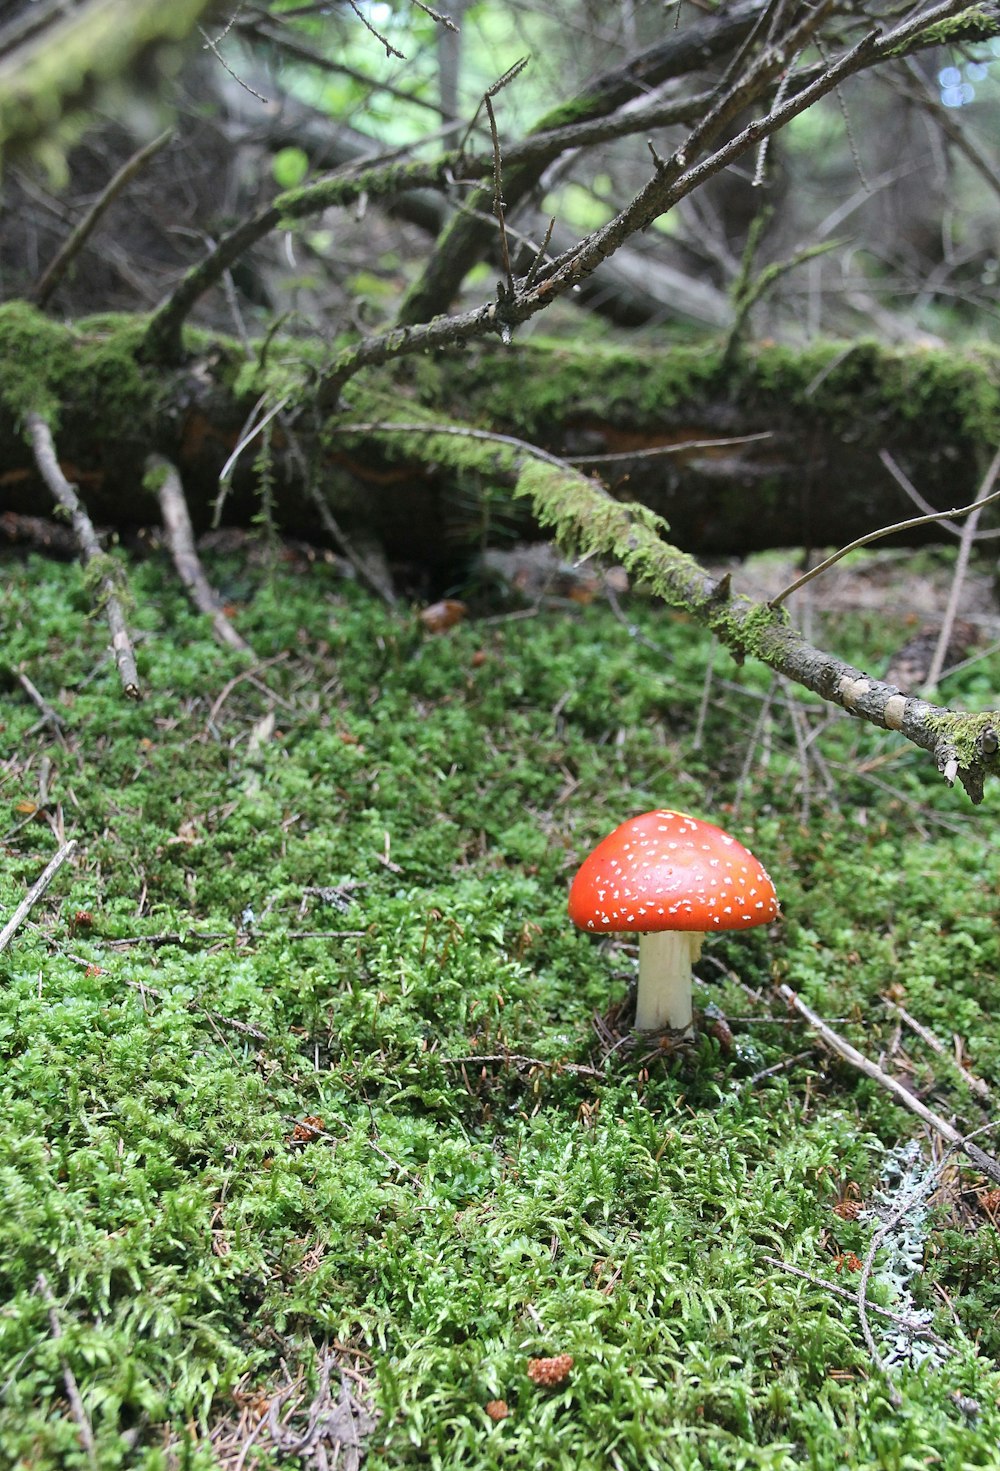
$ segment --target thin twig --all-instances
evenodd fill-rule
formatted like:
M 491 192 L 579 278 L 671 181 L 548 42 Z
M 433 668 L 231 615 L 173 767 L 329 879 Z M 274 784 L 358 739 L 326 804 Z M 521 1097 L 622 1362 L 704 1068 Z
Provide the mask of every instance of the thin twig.
M 493 147 L 494 175 L 493 211 L 498 223 L 502 266 L 504 272 L 506 292 L 513 294 L 514 286 L 504 216 L 504 204 L 502 192 L 502 158 L 498 132 L 490 94 L 484 96 L 484 102 L 489 122 Z
M 929 1108 L 903 1085 L 856 1049 L 813 1012 L 789 986 L 781 983 L 777 989 L 780 996 L 806 1019 L 822 1040 L 843 1059 L 892 1094 L 896 1099 L 954 1147 L 960 1150 L 988 1177 L 1000 1185 L 1000 1163 L 981 1149 L 944 1119 Z
M 100 546 L 94 526 L 80 502 L 75 489 L 62 473 L 49 424 L 37 413 L 32 412 L 26 417 L 36 464 L 53 498 L 70 518 L 74 533 L 88 567 L 98 569 L 100 597 L 111 633 L 113 649 L 124 693 L 128 698 L 139 700 L 141 693 L 134 653 L 123 610 L 112 574 L 113 564 L 108 563 Z
M 894 1323 L 913 1337 L 925 1338 L 950 1355 L 955 1350 L 929 1326 L 870 1302 L 867 1310 Z M 830 1293 L 856 1304 L 857 1293 L 797 1267 L 778 1258 L 767 1256 L 761 1259 L 765 1264 L 795 1276 Z
M 286 660 L 288 656 L 287 652 L 282 652 L 260 662 L 248 669 L 240 672 L 228 681 L 212 705 L 205 727 L 210 730 L 214 725 L 220 711 L 229 695 L 238 684 L 244 681 L 253 679 L 259 671 Z
M 357 549 L 352 539 L 345 532 L 331 510 L 319 486 L 310 480 L 308 487 L 309 496 L 315 506 L 325 530 L 335 545 L 357 574 L 360 580 L 378 597 L 390 607 L 396 607 L 398 600 L 395 591 L 387 579 L 378 575 L 369 562 Z
M 764 431 L 745 435 L 707 440 L 684 440 L 670 444 L 654 446 L 647 449 L 626 451 L 595 455 L 575 455 L 566 457 L 566 463 L 578 466 L 593 466 L 652 459 L 675 455 L 682 455 L 695 451 L 736 446 L 772 439 L 774 435 L 772 431 Z
M 48 704 L 40 692 L 28 676 L 22 671 L 17 671 L 17 678 L 25 692 L 42 714 L 42 722 L 36 722 L 35 730 L 41 725 L 51 725 L 58 739 L 63 740 L 64 721 Z
M 367 17 L 363 14 L 355 0 L 348 0 L 349 5 L 366 29 L 384 46 L 387 57 L 394 57 L 400 60 L 406 60 L 405 55 L 391 44 L 384 35 L 379 32 Z
M 217 528 L 220 522 L 222 508 L 230 489 L 232 475 L 236 464 L 245 449 L 288 404 L 290 396 L 286 394 L 277 404 L 273 405 L 258 422 L 253 422 L 257 413 L 266 400 L 266 395 L 262 395 L 253 408 L 248 423 L 240 437 L 238 442 L 226 461 L 219 475 L 219 492 L 213 504 L 213 528 Z
M 92 1471 L 98 1471 L 98 1458 L 91 1424 L 81 1397 L 74 1373 L 66 1357 L 60 1352 L 60 1360 L 65 1388 L 73 1416 Z M 55 1300 L 44 1273 L 39 1273 L 35 1283 L 35 1292 L 46 1302 L 52 1339 L 57 1342 L 63 1337 L 62 1328 L 57 1314 Z
M 447 15 L 434 9 L 423 0 L 410 0 L 415 5 L 437 23 L 457 34 L 461 28 Z
M 571 1073 L 575 1075 L 601 1078 L 605 1076 L 602 1071 L 591 1066 L 571 1063 L 563 1060 L 548 1060 L 510 1053 L 478 1054 L 456 1057 L 448 1057 L 437 1059 L 444 1064 L 452 1066 L 504 1064 L 518 1067 L 539 1068 L 547 1071 Z
M 945 1046 L 938 1037 L 915 1018 L 902 1005 L 883 997 L 883 1004 L 898 1015 L 901 1020 L 937 1054 L 946 1058 L 950 1056 Z M 984 1080 L 971 1073 L 964 1065 L 955 1060 L 955 1066 L 967 1085 L 985 1102 L 991 1102 L 992 1098 L 991 1090 Z
M 550 217 L 546 231 L 541 243 L 538 247 L 524 279 L 523 290 L 529 290 L 534 282 L 537 272 L 543 261 L 552 260 L 548 255 L 548 249 L 556 222 L 554 217 Z
M 908 478 L 887 450 L 883 449 L 879 451 L 879 458 L 904 492 L 923 513 L 938 516 L 940 526 L 956 538 L 960 538 L 963 530 L 952 521 L 945 519 L 944 513 L 935 512 L 933 507 L 920 493 Z M 1000 527 L 978 532 L 977 541 L 1000 538 Z
M 1000 449 L 997 449 L 980 489 L 981 502 L 972 509 L 962 530 L 957 556 L 946 607 L 937 643 L 925 682 L 926 688 L 934 688 L 938 684 L 946 661 L 961 597 L 962 589 L 972 550 L 982 506 L 988 502 L 1000 468 Z
M 17 930 L 34 905 L 46 890 L 58 871 L 76 849 L 77 843 L 76 839 L 71 839 L 62 846 L 30 889 L 0 933 L 0 954 L 6 949 Z
M 879 452 L 879 458 L 902 490 L 924 514 L 937 516 L 941 527 L 957 538 L 961 535 L 961 529 L 952 521 L 945 519 L 944 513 L 935 512 L 933 507 L 918 491 L 889 452 L 883 448 Z
M 218 1035 L 218 1024 L 221 1024 L 242 1035 L 248 1036 L 259 1043 L 266 1043 L 270 1040 L 265 1033 L 249 1024 L 228 1016 L 209 1010 L 199 998 L 195 997 L 186 1002 L 186 1010 L 200 1012 L 209 1022 Z M 125 980 L 127 985 L 139 991 L 141 996 L 150 996 L 157 1000 L 167 1000 L 166 993 L 139 981 Z M 226 1046 L 224 1039 L 220 1038 Z
M 159 482 L 158 495 L 167 540 L 176 569 L 199 611 L 210 618 L 216 638 L 221 642 L 246 653 L 253 653 L 250 646 L 237 631 L 224 611 L 206 576 L 195 546 L 194 534 L 179 472 L 173 464 L 162 456 L 151 454 L 146 460 L 146 472 Z
M 776 609 L 793 593 L 828 569 L 849 553 L 866 545 L 890 535 L 932 522 L 939 522 L 944 517 L 960 517 L 979 511 L 987 505 L 1000 500 L 1000 490 L 965 506 L 905 520 L 867 534 L 840 549 L 808 571 L 767 602 L 769 608 Z
M 707 716 L 715 670 L 715 663 L 718 646 L 717 641 L 713 636 L 708 656 L 705 662 L 705 672 L 701 697 L 699 703 L 695 727 L 690 744 L 691 751 L 699 751 L 702 747 Z
M 125 162 L 108 183 L 95 203 L 72 232 L 37 281 L 32 294 L 38 306 L 44 308 L 61 282 L 72 262 L 79 253 L 106 211 L 125 187 L 174 137 L 173 129 L 168 129 L 136 152 Z

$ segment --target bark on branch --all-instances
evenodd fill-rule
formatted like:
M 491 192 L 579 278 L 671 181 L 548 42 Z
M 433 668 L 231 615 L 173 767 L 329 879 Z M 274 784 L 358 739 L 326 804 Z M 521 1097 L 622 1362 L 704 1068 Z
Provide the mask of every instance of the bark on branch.
M 252 649 L 234 627 L 208 581 L 196 549 L 193 529 L 179 473 L 176 467 L 162 456 L 150 455 L 147 461 L 147 478 L 157 483 L 157 490 L 166 537 L 177 572 L 187 588 L 196 607 L 211 620 L 213 632 L 219 642 L 245 653 L 253 653 Z
M 103 606 L 112 637 L 112 646 L 124 692 L 129 699 L 141 699 L 141 689 L 132 645 L 111 565 L 103 552 L 92 522 L 80 502 L 75 489 L 62 473 L 49 425 L 38 413 L 27 415 L 27 424 L 38 469 L 57 504 L 69 517 L 86 566 L 96 577 L 100 601 Z

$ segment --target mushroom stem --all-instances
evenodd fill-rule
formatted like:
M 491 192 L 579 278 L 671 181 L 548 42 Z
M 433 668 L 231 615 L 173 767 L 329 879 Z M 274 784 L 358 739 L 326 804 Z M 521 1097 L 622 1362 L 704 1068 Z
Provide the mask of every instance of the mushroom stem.
M 685 931 L 663 931 L 651 933 L 642 932 L 639 939 L 639 973 L 635 1027 L 642 1031 L 662 1031 L 666 1028 L 689 1033 L 693 1022 L 691 984 L 692 964 L 700 956 L 703 937 L 701 933 Z

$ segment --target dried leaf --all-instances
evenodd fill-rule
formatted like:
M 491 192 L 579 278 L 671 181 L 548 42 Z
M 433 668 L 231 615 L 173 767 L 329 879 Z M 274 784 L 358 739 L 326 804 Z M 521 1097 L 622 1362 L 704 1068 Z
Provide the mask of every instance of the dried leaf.
M 468 609 L 463 602 L 453 599 L 444 599 L 426 607 L 417 615 L 427 631 L 431 633 L 440 633 L 448 630 L 464 620 Z

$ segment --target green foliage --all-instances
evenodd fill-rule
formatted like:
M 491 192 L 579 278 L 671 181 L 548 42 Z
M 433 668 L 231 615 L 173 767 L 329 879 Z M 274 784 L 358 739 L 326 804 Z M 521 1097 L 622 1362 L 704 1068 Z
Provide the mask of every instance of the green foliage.
M 996 1234 L 972 1207 L 942 1204 L 927 1245 L 924 1284 L 942 1334 L 956 1352 L 939 1368 L 893 1370 L 901 1410 L 870 1361 L 831 1253 L 864 1249 L 873 1227 L 831 1211 L 847 1181 L 868 1197 L 887 1149 L 915 1124 L 867 1082 L 825 1065 L 803 1036 L 748 997 L 780 974 L 873 1056 L 890 1045 L 895 1021 L 879 1000 L 889 986 L 943 1039 L 958 1031 L 984 1078 L 998 1080 L 995 796 L 953 830 L 936 818 L 955 809 L 927 759 L 902 747 L 886 793 L 863 781 L 890 738 L 841 719 L 818 742 L 843 786 L 804 822 L 793 731 L 777 726 L 769 763 L 740 778 L 765 673 L 724 669 L 746 687 L 709 706 L 697 750 L 692 742 L 710 635 L 633 599 L 627 628 L 602 607 L 463 626 L 431 638 L 410 612 L 389 613 L 323 567 L 260 570 L 239 556 L 210 568 L 264 665 L 216 648 L 163 565 L 131 569 L 147 701 L 124 705 L 77 567 L 6 564 L 6 657 L 47 694 L 66 724 L 61 745 L 19 694 L 3 707 L 5 864 L 0 873 L 0 914 L 7 915 L 54 850 L 56 829 L 81 845 L 0 959 L 0 1462 L 28 1471 L 86 1465 L 62 1376 L 72 1367 L 104 1467 L 217 1466 L 208 1434 L 235 1410 L 234 1389 L 273 1395 L 288 1366 L 312 1375 L 317 1347 L 336 1340 L 368 1356 L 380 1419 L 368 1466 L 690 1467 L 995 1466 L 997 1437 Z M 720 818 L 766 860 L 785 902 L 782 925 L 711 945 L 696 998 L 734 1018 L 735 1049 L 704 1035 L 692 1057 L 601 1055 L 591 1019 L 624 996 L 635 956 L 568 927 L 564 895 L 577 860 L 624 815 L 662 803 Z M 942 1112 L 969 1107 L 948 1063 L 910 1050 Z M 528 1359 L 558 1353 L 575 1359 L 567 1382 L 549 1390 L 531 1382 Z M 843 635 L 860 663 L 886 634 L 883 615 Z M 47 757 L 47 808 L 26 820 Z M 294 1123 L 321 1118 L 322 1134 L 296 1142 Z M 502 1397 L 512 1413 L 494 1425 L 484 1405 Z M 953 1395 L 976 1398 L 979 1415 L 964 1416 Z M 798 1265 L 814 1282 L 773 1267 L 773 1257 Z M 511 1054 L 535 1063 L 466 1062 Z
M 303 182 L 309 170 L 309 159 L 304 150 L 296 146 L 290 146 L 279 150 L 272 156 L 272 171 L 275 181 L 281 189 L 294 188 Z

